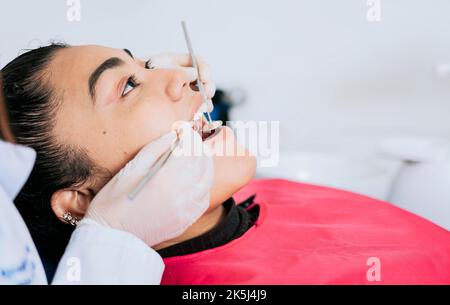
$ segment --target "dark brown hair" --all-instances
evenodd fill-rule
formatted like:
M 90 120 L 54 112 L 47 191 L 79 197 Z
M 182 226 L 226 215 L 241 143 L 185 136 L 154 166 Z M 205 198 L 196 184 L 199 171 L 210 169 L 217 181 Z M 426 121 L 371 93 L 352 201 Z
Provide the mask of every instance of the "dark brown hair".
M 3 91 L 1 89 L 0 92 L 0 139 L 8 142 L 15 143 L 15 140 L 8 122 L 9 122 L 5 102 L 3 95 Z M 3 82 L 1 72 L 0 75 L 0 88 L 3 88 Z
M 33 148 L 37 152 L 36 162 L 28 180 L 16 199 L 15 203 L 27 225 L 40 254 L 55 264 L 64 251 L 73 229 L 71 226 L 63 224 L 54 214 L 50 204 L 50 200 L 53 193 L 58 190 L 82 184 L 95 175 L 98 169 L 83 149 L 58 142 L 53 135 L 56 113 L 62 101 L 62 97 L 50 84 L 51 71 L 47 67 L 56 53 L 71 46 L 64 44 L 52 44 L 42 47 L 27 51 L 6 65 L 1 71 L 2 81 L 3 104 L 6 111 L 0 112 L 10 122 L 1 128 L 3 136 L 6 140 L 10 136 L 14 137 L 17 143 Z

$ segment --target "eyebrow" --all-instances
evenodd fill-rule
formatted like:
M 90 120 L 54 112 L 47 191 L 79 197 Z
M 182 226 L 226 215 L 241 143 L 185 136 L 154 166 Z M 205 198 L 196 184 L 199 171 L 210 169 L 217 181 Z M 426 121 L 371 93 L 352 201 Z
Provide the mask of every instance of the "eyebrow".
M 88 83 L 89 91 L 90 94 L 92 99 L 95 100 L 95 91 L 97 83 L 101 75 L 106 71 L 110 69 L 113 69 L 122 65 L 125 63 L 123 60 L 117 57 L 113 57 L 104 61 L 101 65 L 96 68 L 94 72 L 90 75 Z
M 113 57 L 106 60 L 99 66 L 98 66 L 90 76 L 88 82 L 89 93 L 90 93 L 92 99 L 95 101 L 96 86 L 101 75 L 107 70 L 116 68 L 124 64 L 125 62 L 121 59 L 117 57 Z M 122 50 L 130 56 L 130 57 L 134 59 L 133 55 L 132 55 L 131 51 L 126 48 Z

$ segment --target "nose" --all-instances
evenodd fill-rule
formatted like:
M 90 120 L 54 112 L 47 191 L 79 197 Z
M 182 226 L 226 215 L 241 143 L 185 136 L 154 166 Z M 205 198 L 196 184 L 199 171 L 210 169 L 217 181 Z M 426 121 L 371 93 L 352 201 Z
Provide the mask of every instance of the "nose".
M 196 80 L 196 75 L 195 70 L 191 69 L 156 69 L 148 71 L 153 74 L 152 76 L 158 79 L 158 83 L 162 85 L 162 89 L 167 96 L 174 102 L 179 101 L 183 97 L 187 90 L 190 90 L 190 84 Z

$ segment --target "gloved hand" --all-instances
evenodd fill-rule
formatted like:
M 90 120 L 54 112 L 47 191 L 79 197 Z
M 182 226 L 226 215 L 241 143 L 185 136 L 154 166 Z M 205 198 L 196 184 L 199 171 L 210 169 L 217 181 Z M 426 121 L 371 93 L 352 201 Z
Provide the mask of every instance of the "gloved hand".
M 144 241 L 147 245 L 152 246 L 180 235 L 208 209 L 210 196 L 209 192 L 213 182 L 213 165 L 211 155 L 203 145 L 199 134 L 193 131 L 189 123 L 183 123 L 177 130 L 180 141 L 170 157 L 166 162 L 133 200 L 129 199 L 128 195 L 144 177 L 150 168 L 160 156 L 170 149 L 177 136 L 175 131 L 165 135 L 144 147 L 94 198 L 89 207 L 85 216 L 78 226 L 90 221 L 94 221 L 108 227 L 129 232 Z
M 146 64 L 148 68 L 152 69 L 165 68 L 177 68 L 182 69 L 193 70 L 191 56 L 187 54 L 162 53 L 157 55 L 151 56 L 148 60 Z M 200 73 L 199 74 L 201 83 L 203 83 L 208 100 L 208 109 L 203 109 L 205 113 L 206 111 L 211 112 L 213 109 L 213 105 L 211 100 L 215 93 L 216 89 L 215 83 L 212 80 L 209 66 L 207 65 L 201 57 L 196 56 L 197 61 Z M 194 75 L 196 75 L 197 71 L 193 71 Z M 187 73 L 191 74 L 193 72 L 190 71 Z

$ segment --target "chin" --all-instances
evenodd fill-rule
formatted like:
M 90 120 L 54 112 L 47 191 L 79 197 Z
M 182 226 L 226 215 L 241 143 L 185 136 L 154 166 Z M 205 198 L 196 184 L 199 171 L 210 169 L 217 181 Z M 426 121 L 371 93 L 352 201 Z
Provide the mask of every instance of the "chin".
M 214 180 L 210 195 L 210 211 L 221 204 L 249 182 L 254 177 L 256 169 L 256 157 L 246 148 L 238 143 L 235 138 L 233 131 L 228 127 L 223 127 L 220 133 L 204 142 L 211 148 L 213 154 L 214 172 Z

